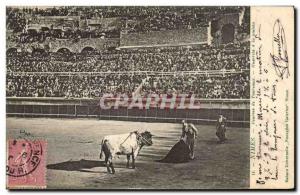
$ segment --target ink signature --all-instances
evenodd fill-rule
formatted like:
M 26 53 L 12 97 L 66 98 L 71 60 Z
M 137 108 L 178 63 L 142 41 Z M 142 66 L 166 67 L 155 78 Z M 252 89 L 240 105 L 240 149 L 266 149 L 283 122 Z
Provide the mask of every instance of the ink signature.
M 285 78 L 283 77 L 288 78 L 289 74 L 289 64 L 287 50 L 287 46 L 284 29 L 279 19 L 277 19 L 274 24 L 273 29 L 273 36 L 272 47 L 273 51 L 270 55 L 272 60 L 272 64 L 275 70 L 277 75 L 282 79 Z

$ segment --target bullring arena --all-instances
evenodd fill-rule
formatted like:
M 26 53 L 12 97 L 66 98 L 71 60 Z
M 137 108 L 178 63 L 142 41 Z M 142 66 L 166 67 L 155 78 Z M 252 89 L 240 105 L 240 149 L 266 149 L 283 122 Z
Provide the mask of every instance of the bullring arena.
M 249 128 L 229 128 L 227 133 L 228 139 L 227 144 L 219 144 L 215 132 L 215 126 L 209 125 L 195 125 L 198 129 L 199 133 L 196 143 L 195 154 L 196 159 L 187 163 L 177 164 L 163 163 L 155 162 L 163 157 L 179 139 L 181 132 L 181 124 L 169 123 L 156 123 L 101 120 L 91 119 L 60 119 L 38 118 L 20 118 L 11 117 L 7 118 L 7 126 L 8 138 L 24 138 L 29 137 L 21 130 L 24 130 L 36 139 L 43 139 L 47 140 L 47 184 L 48 189 L 55 188 L 59 188 L 74 189 L 78 188 L 99 189 L 125 189 L 129 188 L 160 189 L 188 189 L 193 188 L 204 189 L 213 188 L 215 189 L 226 188 L 233 186 L 237 188 L 247 188 L 249 185 Z M 103 164 L 103 159 L 99 160 L 100 144 L 103 136 L 113 134 L 125 133 L 138 129 L 147 129 L 154 134 L 152 146 L 143 148 L 140 153 L 136 161 L 136 169 L 126 169 L 126 156 L 121 156 L 116 161 L 116 172 L 114 175 L 106 173 L 106 168 Z
M 7 139 L 35 139 L 47 141 L 46 178 L 47 189 L 219 189 L 232 188 L 241 189 L 249 187 L 249 176 L 250 74 L 250 11 L 249 7 L 84 7 L 7 7 L 6 105 L 7 121 Z M 136 169 L 127 169 L 125 155 L 115 159 L 116 174 L 107 174 L 103 161 L 99 156 L 101 139 L 105 136 L 144 130 L 150 131 L 153 135 L 153 145 L 142 149 L 136 160 Z M 182 132 L 182 120 L 193 123 L 199 131 L 195 144 L 195 159 L 185 163 L 176 164 L 159 162 L 179 140 Z M 156 95 L 160 105 L 163 98 L 176 99 L 177 106 L 173 107 L 168 103 L 162 108 L 155 104 L 149 106 L 133 107 L 124 104 L 115 109 L 113 105 L 121 95 L 125 95 L 131 101 L 137 97 L 141 97 L 141 102 L 150 95 Z M 226 142 L 221 144 L 216 137 L 216 123 L 220 113 L 227 118 Z M 105 110 L 98 101 L 108 93 L 111 98 L 104 102 L 111 106 Z M 180 108 L 179 104 L 187 105 L 194 102 L 201 107 L 193 108 Z M 183 94 L 188 98 L 183 101 L 176 98 Z

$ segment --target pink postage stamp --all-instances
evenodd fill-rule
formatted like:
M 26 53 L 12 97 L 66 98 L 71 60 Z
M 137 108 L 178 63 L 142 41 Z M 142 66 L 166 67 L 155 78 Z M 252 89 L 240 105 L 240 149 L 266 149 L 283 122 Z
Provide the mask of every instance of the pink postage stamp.
M 8 141 L 7 160 L 6 172 L 7 176 L 7 186 L 9 189 L 30 188 L 46 188 L 46 149 L 47 143 L 42 140 L 27 140 L 23 139 L 17 140 L 12 139 Z

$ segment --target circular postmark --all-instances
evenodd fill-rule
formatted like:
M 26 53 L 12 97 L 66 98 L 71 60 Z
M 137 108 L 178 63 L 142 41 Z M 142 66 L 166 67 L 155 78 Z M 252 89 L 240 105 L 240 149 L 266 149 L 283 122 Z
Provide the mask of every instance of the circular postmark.
M 41 161 L 43 153 L 43 150 L 41 142 L 34 140 L 9 140 L 8 145 L 8 154 L 6 170 L 6 174 L 13 177 L 19 177 L 27 175 L 33 172 L 39 165 Z

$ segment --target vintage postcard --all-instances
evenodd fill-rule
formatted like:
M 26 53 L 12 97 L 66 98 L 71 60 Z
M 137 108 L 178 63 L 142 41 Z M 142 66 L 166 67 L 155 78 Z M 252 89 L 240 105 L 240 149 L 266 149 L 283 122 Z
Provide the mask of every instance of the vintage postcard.
M 194 6 L 7 6 L 6 12 L 6 165 L 7 189 L 16 189 L 131 190 L 278 189 L 295 189 L 294 128 L 295 66 L 294 61 L 295 39 L 294 6 L 277 7 L 217 6 L 212 7 Z

